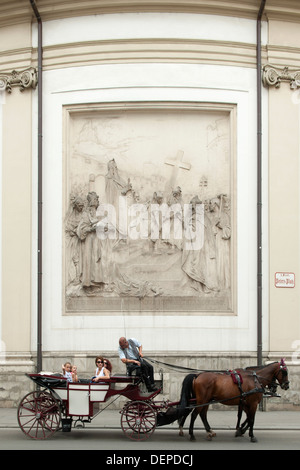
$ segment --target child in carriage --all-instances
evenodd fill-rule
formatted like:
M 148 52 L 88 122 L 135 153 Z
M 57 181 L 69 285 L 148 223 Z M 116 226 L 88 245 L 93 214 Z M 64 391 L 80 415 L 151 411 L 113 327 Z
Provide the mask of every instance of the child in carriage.
M 66 362 L 66 363 L 62 365 L 62 369 L 63 375 L 69 382 L 78 382 L 77 370 L 77 366 L 72 366 L 70 362 Z

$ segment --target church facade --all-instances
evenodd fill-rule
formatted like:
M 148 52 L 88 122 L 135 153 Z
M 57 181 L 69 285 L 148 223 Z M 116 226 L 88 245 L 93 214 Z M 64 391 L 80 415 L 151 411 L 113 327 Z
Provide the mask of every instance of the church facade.
M 94 358 L 101 353 L 113 362 L 113 372 L 126 373 L 117 353 L 119 336 L 138 338 L 146 356 L 154 360 L 157 377 L 164 370 L 164 394 L 175 401 L 186 370 L 224 370 L 276 361 L 284 357 L 289 369 L 291 387 L 277 399 L 269 399 L 265 407 L 297 409 L 300 404 L 299 234 L 300 80 L 300 8 L 297 1 L 258 0 L 240 1 L 105 1 L 40 1 L 6 2 L 0 13 L 1 53 L 0 57 L 1 257 L 1 369 L 0 406 L 15 406 L 31 385 L 25 373 L 43 370 L 61 373 L 61 364 L 67 360 L 77 365 L 79 376 L 88 377 L 94 375 Z

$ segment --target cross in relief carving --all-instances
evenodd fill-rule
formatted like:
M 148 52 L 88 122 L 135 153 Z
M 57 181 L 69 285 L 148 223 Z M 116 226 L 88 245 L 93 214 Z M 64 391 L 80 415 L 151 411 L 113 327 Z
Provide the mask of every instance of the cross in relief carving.
M 164 163 L 168 165 L 173 166 L 173 169 L 170 181 L 170 184 L 169 182 L 171 188 L 174 188 L 176 182 L 179 169 L 191 170 L 191 164 L 184 162 L 183 163 L 183 158 L 184 152 L 180 149 L 177 153 L 176 160 L 166 159 Z

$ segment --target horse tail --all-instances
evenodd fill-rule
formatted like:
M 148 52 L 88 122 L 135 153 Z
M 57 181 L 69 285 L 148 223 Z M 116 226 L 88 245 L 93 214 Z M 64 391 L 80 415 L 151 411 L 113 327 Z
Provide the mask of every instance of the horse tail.
M 193 386 L 193 381 L 196 376 L 197 378 L 197 375 L 193 374 L 188 374 L 184 379 L 182 384 L 180 400 L 178 407 L 179 415 L 179 419 L 186 411 L 186 409 L 189 403 L 189 400 L 194 397 Z

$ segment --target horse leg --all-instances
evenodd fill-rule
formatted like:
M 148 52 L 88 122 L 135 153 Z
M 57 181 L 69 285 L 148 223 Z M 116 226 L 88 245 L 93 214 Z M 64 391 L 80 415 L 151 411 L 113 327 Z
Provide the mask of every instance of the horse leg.
M 235 436 L 238 437 L 242 435 L 240 424 L 241 419 L 243 410 L 242 404 L 240 403 L 238 407 L 238 415 L 236 428 L 236 432 Z
M 199 411 L 197 408 L 195 408 L 192 413 L 190 423 L 189 430 L 190 440 L 193 441 L 195 440 L 194 431 L 193 433 L 194 423 L 195 421 Z
M 250 441 L 253 442 L 257 442 L 257 440 L 255 436 L 254 435 L 253 430 L 254 426 L 255 416 L 257 406 L 255 403 L 255 407 L 252 407 L 249 411 L 247 415 L 248 426 L 246 427 L 249 427 L 249 433 Z M 247 428 L 246 428 L 244 432 L 245 432 Z
M 242 424 L 236 431 L 236 432 L 235 436 L 238 437 L 243 436 L 249 427 L 248 419 L 246 419 Z
M 207 417 L 207 412 L 209 407 L 208 405 L 203 407 L 202 408 L 200 412 L 200 416 L 204 426 L 207 433 L 207 440 L 212 440 L 212 438 L 216 436 L 216 434 L 211 428 L 208 422 Z
M 247 418 L 242 424 L 241 427 L 241 433 L 242 435 L 246 432 L 249 427 L 249 423 Z
M 183 428 L 186 418 L 186 416 L 184 416 L 178 421 L 179 427 L 179 436 L 183 436 L 184 435 Z
M 179 436 L 183 436 L 184 435 L 183 428 L 185 421 L 190 412 L 190 410 L 186 411 L 184 415 L 178 420 L 179 428 Z
M 242 436 L 245 433 L 249 426 L 248 421 L 247 417 L 246 420 L 240 425 L 241 418 L 242 416 L 242 412 L 244 411 L 248 412 L 245 409 L 245 405 L 240 403 L 238 409 L 238 418 L 236 428 L 236 432 L 235 436 L 238 437 Z

